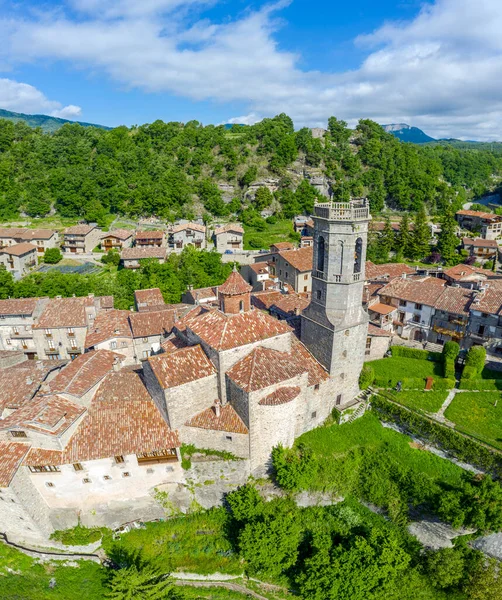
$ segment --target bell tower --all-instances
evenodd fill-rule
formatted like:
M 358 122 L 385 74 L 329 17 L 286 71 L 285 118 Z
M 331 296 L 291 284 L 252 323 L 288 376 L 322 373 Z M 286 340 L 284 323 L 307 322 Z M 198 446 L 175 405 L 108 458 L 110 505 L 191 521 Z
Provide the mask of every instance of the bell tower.
M 329 372 L 335 387 L 336 404 L 342 405 L 350 401 L 358 392 L 358 377 L 363 366 L 369 317 L 362 305 L 364 287 L 368 224 L 371 219 L 367 199 L 356 199 L 346 203 L 329 202 L 316 204 L 314 208 L 314 243 L 311 304 L 304 310 L 301 321 L 301 339 L 316 358 Z

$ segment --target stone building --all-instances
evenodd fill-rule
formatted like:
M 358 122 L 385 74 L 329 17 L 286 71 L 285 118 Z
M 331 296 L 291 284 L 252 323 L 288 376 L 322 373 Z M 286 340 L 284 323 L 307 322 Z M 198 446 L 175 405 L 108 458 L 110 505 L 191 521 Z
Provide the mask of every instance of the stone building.
M 475 293 L 462 287 L 453 287 L 447 286 L 443 291 L 434 304 L 434 313 L 432 318 L 431 329 L 428 337 L 429 341 L 442 345 L 448 341 L 455 341 L 463 347 L 469 321 L 469 313 L 471 304 Z
M 37 265 L 37 247 L 30 243 L 24 242 L 4 247 L 0 249 L 0 265 L 3 265 L 7 271 L 13 275 L 16 280 L 28 273 L 31 269 Z
M 441 276 L 447 283 L 460 286 L 469 289 L 473 289 L 477 288 L 489 279 L 499 278 L 500 276 L 490 270 L 464 264 L 460 264 L 444 270 L 441 274 Z
M 228 252 L 239 252 L 243 251 L 243 243 L 244 231 L 241 225 L 233 223 L 234 224 L 229 224 L 216 228 L 213 234 L 213 240 L 217 251 L 222 254 Z
M 116 309 L 97 315 L 88 329 L 84 344 L 85 350 L 94 350 L 105 349 L 113 351 L 124 357 L 126 364 L 134 364 L 135 360 L 135 353 L 133 341 L 133 336 L 129 320 L 130 311 Z
M 183 224 L 175 225 L 168 231 L 168 246 L 171 251 L 180 252 L 189 245 L 198 249 L 204 249 L 207 247 L 206 238 L 206 226 L 195 223 L 185 223 Z
M 464 345 L 467 349 L 473 345 L 482 345 L 486 348 L 488 360 L 495 360 L 499 362 L 502 356 L 502 283 L 494 281 L 483 285 L 479 290 L 473 292 L 472 301 L 470 305 L 470 316 L 467 328 L 467 335 L 464 341 Z
M 368 327 L 368 331 L 366 341 L 365 356 L 364 360 L 367 362 L 374 360 L 383 358 L 389 349 L 392 339 L 392 332 L 380 328 L 369 322 Z
M 469 255 L 476 257 L 478 261 L 483 261 L 492 260 L 498 256 L 498 245 L 497 241 L 491 239 L 475 238 L 476 239 L 464 237 L 462 241 L 462 247 L 469 252 Z
M 160 310 L 165 307 L 164 299 L 161 290 L 158 288 L 149 288 L 151 289 L 136 290 L 134 293 L 136 311 L 143 312 L 153 310 Z
M 122 250 L 120 257 L 121 257 L 121 262 L 124 268 L 135 269 L 139 268 L 141 266 L 140 261 L 146 259 L 155 259 L 161 264 L 165 262 L 167 255 L 167 249 L 163 247 L 145 246 L 140 247 L 126 248 Z
M 28 298 L 26 299 L 10 299 L 0 300 L 0 348 L 6 350 L 19 350 L 25 353 L 26 357 L 33 360 L 37 354 L 37 351 L 34 340 L 33 326 L 49 301 L 49 298 Z
M 91 253 L 95 247 L 99 245 L 101 237 L 101 230 L 95 225 L 79 225 L 68 228 L 64 231 L 62 248 L 63 252 L 80 254 L 85 253 Z
M 262 291 L 265 287 L 265 282 L 270 281 L 270 270 L 268 264 L 263 262 L 258 262 L 248 265 L 242 265 L 240 271 L 240 272 L 243 277 L 252 287 L 253 291 Z
M 502 216 L 490 213 L 468 210 L 461 210 L 456 213 L 456 219 L 461 228 L 479 233 L 481 238 L 488 240 L 496 240 L 502 235 Z
M 147 230 L 145 231 L 137 231 L 135 235 L 135 243 L 136 247 L 141 248 L 149 247 L 154 248 L 166 247 L 166 239 L 164 231 L 158 230 Z
M 0 248 L 4 246 L 10 246 L 21 243 L 29 243 L 36 246 L 39 255 L 44 253 L 46 249 L 59 247 L 59 235 L 57 231 L 46 229 L 9 228 L 5 228 L 0 230 Z
M 260 262 L 264 261 L 268 262 L 270 274 L 271 278 L 277 278 L 281 283 L 290 285 L 296 292 L 303 293 L 307 293 L 311 291 L 312 285 L 312 269 L 313 247 L 305 247 L 301 248 L 285 249 L 279 244 L 275 244 L 271 246 L 271 253 L 257 257 L 256 262 Z
M 101 246 L 103 250 L 107 252 L 111 250 L 121 251 L 122 249 L 132 247 L 134 236 L 132 231 L 124 229 L 115 229 L 103 234 L 101 237 Z

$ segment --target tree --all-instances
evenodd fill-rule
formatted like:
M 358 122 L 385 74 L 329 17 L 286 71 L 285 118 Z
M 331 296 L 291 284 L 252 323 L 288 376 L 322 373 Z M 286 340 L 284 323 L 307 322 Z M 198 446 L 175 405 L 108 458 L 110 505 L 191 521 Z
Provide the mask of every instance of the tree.
M 447 211 L 441 220 L 441 230 L 438 236 L 438 249 L 445 264 L 448 265 L 453 265 L 458 263 L 459 257 L 457 250 L 459 243 L 458 237 L 456 236 L 457 224 L 454 217 L 454 213 L 450 210 Z
M 134 565 L 117 570 L 111 576 L 109 585 L 110 589 L 106 597 L 112 600 L 181 600 L 184 596 L 171 577 L 150 566 L 140 567 Z
M 253 200 L 253 203 L 258 211 L 260 211 L 268 207 L 272 203 L 273 197 L 268 187 L 264 186 L 260 186 L 256 191 L 255 196 Z
M 250 484 L 246 484 L 231 492 L 226 496 L 226 500 L 231 510 L 233 518 L 237 521 L 242 522 L 247 522 L 255 519 L 263 513 L 264 503 L 260 495 L 254 486 Z
M 488 558 L 479 562 L 476 569 L 469 579 L 465 590 L 469 600 L 500 600 L 502 597 L 502 577 L 499 562 L 493 558 Z
M 335 144 L 342 145 L 346 144 L 350 138 L 352 133 L 350 129 L 348 129 L 346 121 L 340 120 L 333 116 L 328 119 L 328 129 L 331 139 Z
M 445 548 L 437 551 L 428 553 L 426 559 L 426 567 L 429 578 L 432 584 L 436 587 L 445 589 L 456 586 L 460 583 L 464 575 L 465 561 L 462 551 L 454 548 Z
M 390 252 L 393 250 L 395 242 L 395 234 L 392 228 L 391 223 L 389 217 L 386 217 L 385 222 L 384 229 L 378 241 L 378 251 L 379 259 L 383 262 L 388 262 Z
M 7 271 L 4 265 L 0 265 L 0 299 L 5 299 L 9 298 L 13 295 L 14 289 L 14 280 L 12 274 Z
M 44 254 L 43 261 L 48 264 L 56 264 L 61 261 L 63 257 L 61 251 L 57 248 L 49 248 L 45 250 Z
M 409 217 L 407 213 L 405 213 L 402 218 L 400 225 L 399 233 L 397 239 L 397 243 L 398 253 L 405 257 L 409 257 L 411 252 L 411 241 L 410 228 Z
M 111 250 L 107 252 L 100 258 L 102 263 L 111 265 L 118 266 L 120 262 L 120 253 L 115 250 Z
M 414 223 L 414 228 L 410 235 L 410 249 L 409 247 L 410 258 L 417 260 L 423 260 L 429 253 L 430 247 L 429 243 L 430 239 L 430 232 L 424 206 L 416 213 Z

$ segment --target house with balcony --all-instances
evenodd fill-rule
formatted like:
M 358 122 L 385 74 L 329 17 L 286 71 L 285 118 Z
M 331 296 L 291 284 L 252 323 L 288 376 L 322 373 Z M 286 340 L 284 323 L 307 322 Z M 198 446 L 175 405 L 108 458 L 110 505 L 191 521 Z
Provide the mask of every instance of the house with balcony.
M 472 238 L 464 237 L 462 241 L 462 247 L 469 252 L 469 255 L 474 257 L 481 262 L 492 260 L 498 256 L 498 246 L 497 241 L 493 240 L 494 239 Z
M 216 228 L 213 234 L 213 240 L 217 251 L 222 254 L 229 252 L 239 252 L 243 251 L 243 243 L 244 231 L 241 225 L 233 223 L 234 224 L 229 224 Z
M 62 249 L 64 253 L 78 254 L 91 253 L 95 247 L 99 245 L 102 233 L 100 229 L 95 225 L 87 225 L 81 224 L 66 229 L 63 234 L 63 240 Z
M 102 235 L 101 240 L 101 249 L 107 252 L 111 250 L 120 251 L 125 248 L 128 248 L 132 246 L 134 238 L 133 232 L 125 229 L 115 229 Z
M 462 229 L 466 229 L 470 231 L 478 233 L 482 239 L 491 240 L 497 240 L 502 234 L 502 216 L 487 212 L 467 210 L 461 210 L 456 213 L 456 219 Z
M 298 293 L 310 293 L 312 288 L 313 247 L 308 247 L 288 249 L 283 249 L 282 243 L 278 243 L 271 246 L 271 253 L 261 255 L 256 258 L 256 263 L 267 262 L 269 267 L 270 278 L 275 278 L 284 285 L 289 285 Z M 283 243 L 289 247 L 292 246 L 288 243 Z
M 57 231 L 48 229 L 7 228 L 0 228 L 0 248 L 7 246 L 11 246 L 22 243 L 29 243 L 35 245 L 39 254 L 43 254 L 46 249 L 59 247 L 59 235 Z
M 127 248 L 123 249 L 120 256 L 121 262 L 124 268 L 133 269 L 140 268 L 142 260 L 153 259 L 161 264 L 165 262 L 167 255 L 167 249 L 164 247 L 158 247 L 146 246 L 140 247 Z
M 442 345 L 448 341 L 455 341 L 464 347 L 464 341 L 467 334 L 469 319 L 470 307 L 474 298 L 475 292 L 465 288 L 456 286 L 446 286 L 441 294 L 436 301 L 434 306 L 435 310 L 432 318 L 431 329 L 428 339 L 432 342 Z
M 4 265 L 7 271 L 11 273 L 15 279 L 19 279 L 30 271 L 30 270 L 37 265 L 37 247 L 30 243 L 24 242 L 4 247 L 0 249 L 0 264 Z
M 8 299 L 0 300 L 0 349 L 5 350 L 20 351 L 24 353 L 27 358 L 33 359 L 37 356 L 37 352 L 33 337 L 33 326 L 43 311 L 49 301 L 49 298 L 28 298 L 24 299 Z
M 485 346 L 489 360 L 492 359 L 498 362 L 502 361 L 502 284 L 497 281 L 484 284 L 479 290 L 473 292 L 473 298 L 470 307 L 470 317 L 466 336 L 464 346 L 468 348 L 474 345 L 481 345 Z
M 158 230 L 148 230 L 144 231 L 137 231 L 135 235 L 135 246 L 138 248 L 160 248 L 166 246 L 166 239 L 164 231 Z
M 206 236 L 206 226 L 195 223 L 185 223 L 183 224 L 175 225 L 168 231 L 168 246 L 171 251 L 180 252 L 185 248 L 189 246 L 199 249 L 204 249 L 207 247 Z

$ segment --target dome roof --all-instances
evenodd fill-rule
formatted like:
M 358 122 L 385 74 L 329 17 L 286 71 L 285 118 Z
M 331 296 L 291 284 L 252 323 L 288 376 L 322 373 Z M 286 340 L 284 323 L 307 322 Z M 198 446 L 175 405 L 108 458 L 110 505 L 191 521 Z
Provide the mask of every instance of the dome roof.
M 229 296 L 246 294 L 251 292 L 252 286 L 246 283 L 242 276 L 234 269 L 225 282 L 218 289 L 219 294 Z

